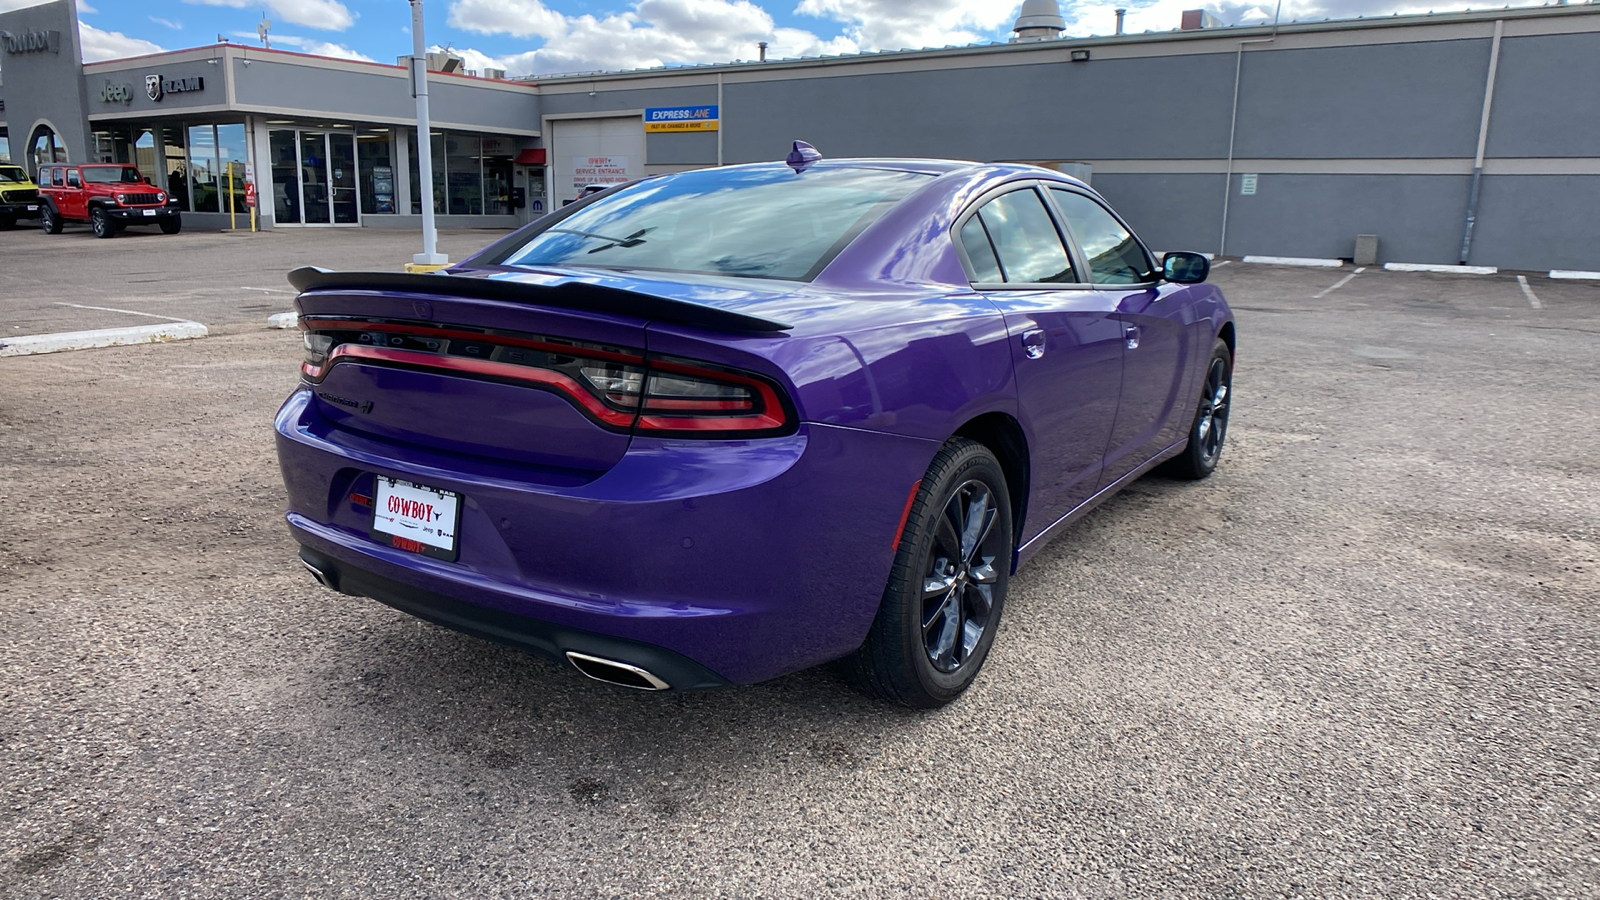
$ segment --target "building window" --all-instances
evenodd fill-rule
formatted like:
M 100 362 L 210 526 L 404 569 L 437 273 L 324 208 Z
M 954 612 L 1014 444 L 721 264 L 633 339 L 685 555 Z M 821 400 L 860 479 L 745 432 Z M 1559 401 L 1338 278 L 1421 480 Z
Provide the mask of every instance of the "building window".
M 240 213 L 248 215 L 248 209 L 245 204 L 245 180 L 246 162 L 248 158 L 244 124 L 220 124 L 216 126 L 218 166 L 217 170 L 222 196 L 219 211 L 227 213 Z
M 483 215 L 483 199 L 481 161 L 481 142 L 479 136 L 451 133 L 443 137 L 446 147 L 448 212 L 453 215 Z
M 396 212 L 396 182 L 393 164 L 393 147 L 392 134 L 389 128 L 359 129 L 357 136 L 358 165 L 360 185 L 361 213 L 365 215 L 376 214 L 392 214 Z
M 510 204 L 511 170 L 511 140 L 457 132 L 434 132 L 431 139 L 434 209 L 437 214 L 464 215 L 513 214 Z M 409 174 L 412 187 L 412 214 L 420 214 L 423 192 L 419 190 L 419 165 L 414 134 L 409 140 L 410 153 Z
M 192 210 L 198 212 L 219 212 L 219 193 L 217 143 L 214 125 L 197 125 L 188 127 L 189 164 L 188 177 Z

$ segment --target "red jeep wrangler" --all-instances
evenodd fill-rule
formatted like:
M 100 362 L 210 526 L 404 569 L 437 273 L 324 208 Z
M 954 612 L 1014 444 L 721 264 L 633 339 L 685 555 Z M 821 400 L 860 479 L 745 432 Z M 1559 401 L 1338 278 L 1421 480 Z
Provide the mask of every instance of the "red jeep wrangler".
M 167 192 L 154 186 L 133 165 L 107 164 L 61 165 L 40 166 L 39 188 L 41 226 L 46 233 L 59 234 L 66 222 L 88 222 L 98 238 L 110 238 L 129 225 L 157 224 L 164 234 L 175 234 L 181 230 L 181 215 L 176 206 L 171 204 Z

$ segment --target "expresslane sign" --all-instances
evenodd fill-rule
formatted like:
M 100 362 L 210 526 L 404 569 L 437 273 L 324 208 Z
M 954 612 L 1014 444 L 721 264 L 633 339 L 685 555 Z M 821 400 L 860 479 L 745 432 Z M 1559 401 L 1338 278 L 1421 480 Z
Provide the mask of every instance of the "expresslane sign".
M 646 108 L 644 112 L 644 130 L 648 133 L 673 132 L 717 131 L 719 122 L 718 105 L 694 106 Z

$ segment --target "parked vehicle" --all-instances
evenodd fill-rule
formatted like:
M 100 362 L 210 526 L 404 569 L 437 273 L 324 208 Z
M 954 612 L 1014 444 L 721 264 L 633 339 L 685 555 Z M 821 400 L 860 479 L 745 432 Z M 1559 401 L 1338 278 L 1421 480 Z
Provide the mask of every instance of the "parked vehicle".
M 0 165 L 0 229 L 14 226 L 19 219 L 38 217 L 40 206 L 37 187 L 25 170 L 19 166 Z
M 848 656 L 847 670 L 870 693 L 917 708 L 942 705 L 966 690 L 990 653 L 1012 573 L 1055 534 L 1124 485 L 1162 463 L 1182 478 L 1204 478 L 1216 466 L 1226 431 L 1235 340 L 1233 317 L 1199 253 L 1168 253 L 1161 264 L 1087 184 L 1039 167 L 932 160 L 826 160 L 799 143 L 788 161 L 655 176 L 589 197 L 535 222 L 438 275 L 295 270 L 305 349 L 301 383 L 276 415 L 277 448 L 289 498 L 288 524 L 306 567 L 327 587 L 377 600 L 443 625 L 553 656 L 600 680 L 649 690 L 747 684 Z
M 153 185 L 132 165 L 108 164 L 57 165 L 40 166 L 41 227 L 48 234 L 60 234 L 66 223 L 88 223 L 98 238 L 111 238 L 130 225 L 157 225 L 164 234 L 177 234 L 181 228 L 181 213 L 175 204 L 170 203 L 167 192 Z

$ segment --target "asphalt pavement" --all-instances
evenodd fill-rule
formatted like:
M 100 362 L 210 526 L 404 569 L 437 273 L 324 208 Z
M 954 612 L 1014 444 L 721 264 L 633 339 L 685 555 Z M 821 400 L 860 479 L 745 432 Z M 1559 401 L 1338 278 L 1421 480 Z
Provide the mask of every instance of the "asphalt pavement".
M 1199 484 L 1144 478 L 1039 554 L 1014 580 L 994 652 L 977 685 L 959 702 L 930 714 L 887 708 L 855 694 L 826 666 L 753 687 L 700 694 L 641 694 L 318 587 L 298 565 L 285 529 L 269 419 L 296 379 L 296 334 L 243 328 L 199 341 L 0 359 L 0 897 L 350 897 L 1595 897 L 1600 890 L 1600 401 L 1600 285 L 1528 279 L 1537 307 L 1514 275 L 1477 278 L 1232 264 L 1214 271 L 1238 311 L 1239 353 L 1231 430 L 1218 473 Z M 195 235 L 194 273 L 211 266 L 201 249 L 247 238 Z M 229 275 L 217 284 L 278 286 L 269 276 Z M 157 237 L 108 242 L 132 256 Z

